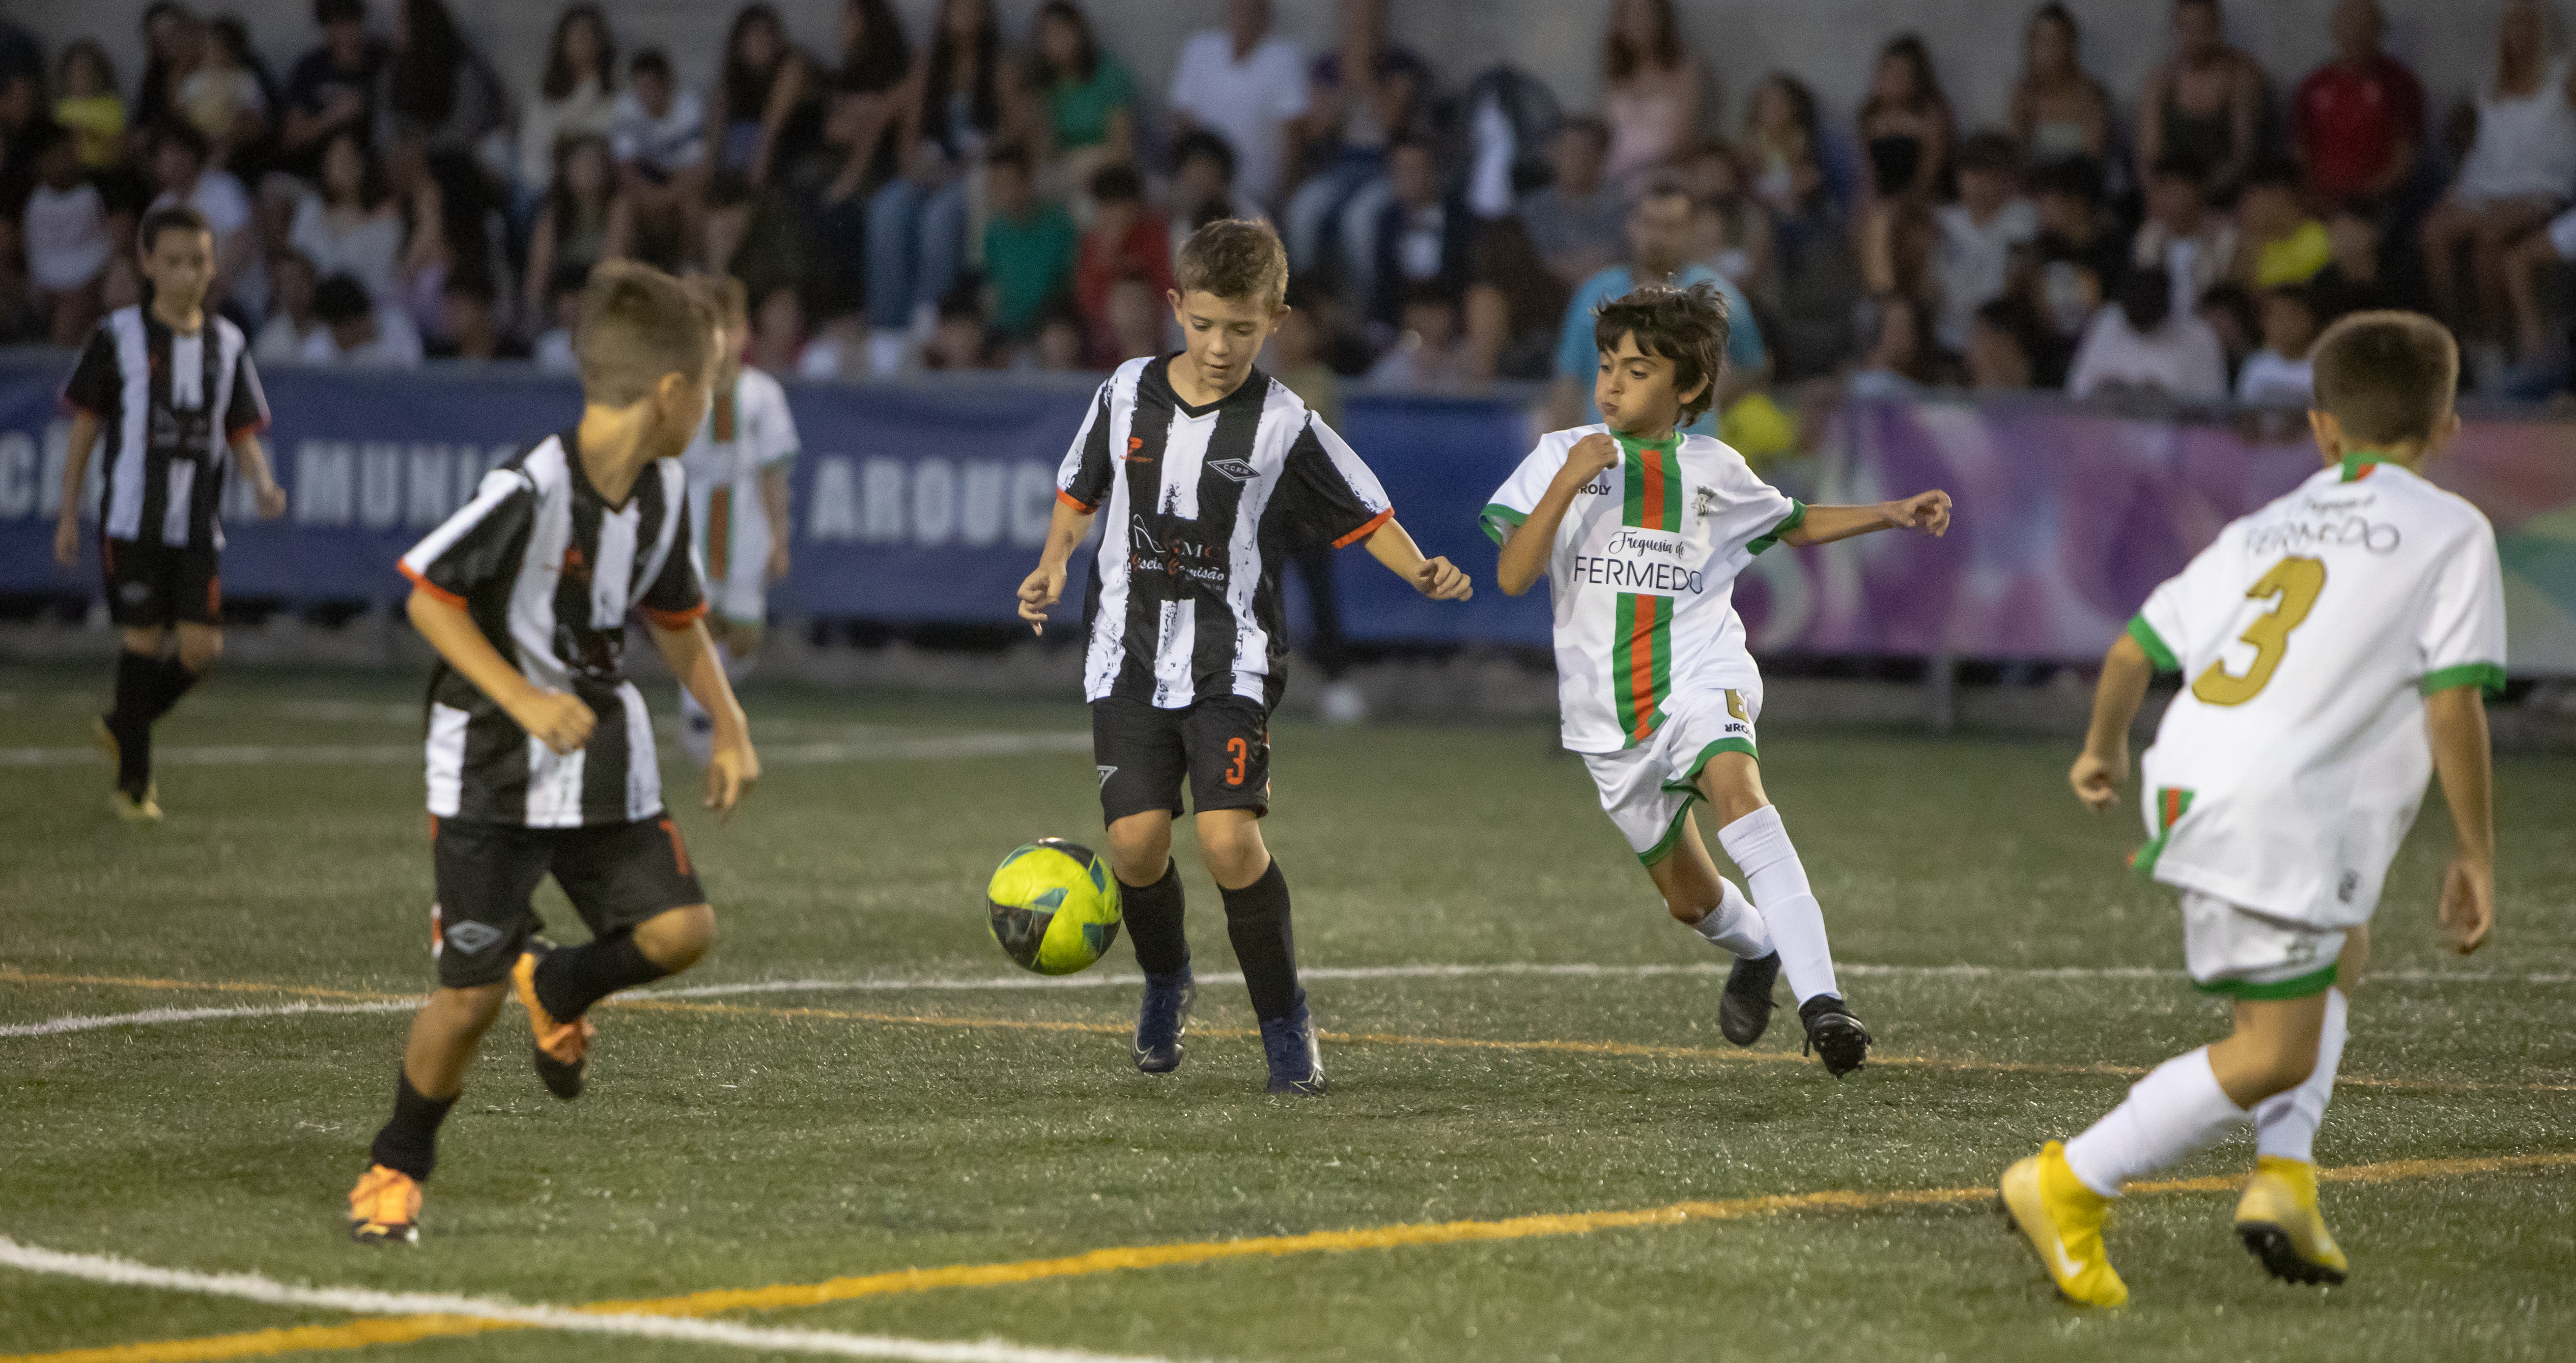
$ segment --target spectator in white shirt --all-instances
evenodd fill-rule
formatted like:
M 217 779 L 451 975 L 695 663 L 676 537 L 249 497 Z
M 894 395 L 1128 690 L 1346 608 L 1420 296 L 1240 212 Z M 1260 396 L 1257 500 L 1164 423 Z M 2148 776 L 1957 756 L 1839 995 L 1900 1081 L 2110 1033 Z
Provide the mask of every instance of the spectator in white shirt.
M 1169 96 L 1172 116 L 1182 129 L 1201 127 L 1223 136 L 1236 155 L 1235 188 L 1244 199 L 1267 208 L 1282 190 L 1281 177 L 1292 150 L 1288 144 L 1293 121 L 1307 113 L 1309 98 L 1306 62 L 1296 42 L 1270 32 L 1271 16 L 1269 0 L 1230 0 L 1228 28 L 1198 32 L 1187 41 L 1176 63 Z
M 697 243 L 702 236 L 711 168 L 703 103 L 696 92 L 678 87 L 668 58 L 659 48 L 647 48 L 630 62 L 628 89 L 617 97 L 610 142 L 622 193 L 637 229 L 676 233 L 682 243 Z
M 1958 201 L 1936 210 L 1939 235 L 1933 266 L 1942 297 L 1935 333 L 1942 347 L 1955 352 L 1966 350 L 1976 310 L 2007 291 L 2017 253 L 2036 238 L 2039 226 L 2037 207 L 2020 193 L 2020 155 L 2009 135 L 1985 132 L 1969 139 L 1962 147 L 1957 163 Z
M 2306 286 L 2282 286 L 2265 292 L 2260 301 L 2262 348 L 2247 357 L 2239 373 L 2236 397 L 2240 405 L 2303 409 L 2313 402 L 2312 349 L 2320 328 L 2316 301 Z
M 2173 283 L 2161 268 L 2134 269 L 2120 287 L 2115 302 L 2100 309 L 2081 342 L 2069 374 L 2068 392 L 2077 399 L 2121 391 L 2153 391 L 2182 402 L 2218 402 L 2228 397 L 2225 353 L 2216 331 L 2191 311 L 2173 309 Z
M 314 308 L 319 276 L 312 260 L 292 250 L 277 259 L 273 267 L 272 307 L 252 346 L 255 359 L 260 366 L 301 363 L 305 347 L 312 338 L 327 334 Z
M 288 234 L 288 246 L 310 259 L 319 277 L 346 274 L 359 280 L 375 298 L 393 297 L 405 226 L 391 199 L 379 165 L 355 129 L 345 129 L 328 138 L 320 161 L 320 193 L 303 196 Z
M 306 340 L 299 358 L 307 363 L 352 368 L 416 369 L 423 360 L 423 343 L 407 312 L 378 304 L 359 281 L 349 275 L 332 275 L 316 287 L 314 309 L 323 326 Z
M 2171 157 L 2154 164 L 2145 195 L 2147 217 L 2135 235 L 2131 264 L 2137 269 L 2160 268 L 2166 273 L 2172 290 L 2171 311 L 2186 314 L 2196 311 L 2201 295 L 2227 277 L 2237 256 L 2239 235 L 2231 219 L 2208 208 L 2206 172 L 2195 162 Z
M 84 179 L 76 138 L 70 130 L 49 122 L 37 132 L 34 146 L 38 180 L 27 202 L 23 218 L 26 257 L 34 301 L 53 345 L 69 348 L 80 344 L 101 313 L 100 284 L 114 250 L 98 189 Z

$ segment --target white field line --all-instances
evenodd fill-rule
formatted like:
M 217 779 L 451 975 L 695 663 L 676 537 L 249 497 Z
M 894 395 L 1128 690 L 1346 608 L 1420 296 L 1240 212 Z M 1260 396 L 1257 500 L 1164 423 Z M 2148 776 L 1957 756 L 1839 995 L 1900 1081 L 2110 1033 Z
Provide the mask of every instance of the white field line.
M 106 1284 L 230 1298 L 278 1306 L 315 1308 L 375 1316 L 453 1315 L 567 1332 L 678 1341 L 769 1351 L 931 1363 L 1169 1363 L 1160 1359 L 1016 1345 L 998 1340 L 954 1342 L 773 1327 L 638 1313 L 594 1313 L 557 1306 L 466 1295 L 299 1286 L 251 1273 L 208 1274 L 146 1265 L 115 1256 L 69 1253 L 26 1245 L 0 1235 L 0 1266 Z
M 764 746 L 758 751 L 765 764 L 812 765 L 875 761 L 930 761 L 1091 751 L 1092 735 L 1076 731 L 1028 731 L 784 743 Z M 425 753 L 418 743 L 354 745 L 239 745 L 158 747 L 153 755 L 158 763 L 177 767 L 420 765 Z M 94 764 L 103 761 L 95 749 L 85 748 L 0 747 L 0 767 L 52 767 Z
M 949 978 L 810 978 L 711 984 L 635 991 L 627 996 L 639 1000 L 699 999 L 802 993 L 999 992 L 1084 990 L 1131 987 L 1144 983 L 1140 974 L 1100 972 L 1058 977 L 1029 975 Z M 419 1006 L 421 998 L 350 1003 L 291 1003 L 263 1006 L 162 1008 L 107 1015 L 65 1015 L 37 1022 L 0 1025 L 0 1039 L 47 1036 L 109 1028 L 317 1015 L 407 1012 Z M 1303 980 L 1356 981 L 1432 978 L 1535 977 L 1624 979 L 1675 976 L 1723 977 L 1725 966 L 1707 962 L 1684 964 L 1442 964 L 1302 969 Z M 1841 964 L 1837 973 L 1859 977 L 1999 980 L 2004 981 L 2183 980 L 2184 971 L 2141 967 L 2079 968 Z M 2509 973 L 2403 970 L 2371 973 L 2369 980 L 2443 984 L 2567 985 L 2576 982 L 2576 973 Z M 1200 985 L 1237 985 L 1241 977 L 1228 973 L 1201 978 Z

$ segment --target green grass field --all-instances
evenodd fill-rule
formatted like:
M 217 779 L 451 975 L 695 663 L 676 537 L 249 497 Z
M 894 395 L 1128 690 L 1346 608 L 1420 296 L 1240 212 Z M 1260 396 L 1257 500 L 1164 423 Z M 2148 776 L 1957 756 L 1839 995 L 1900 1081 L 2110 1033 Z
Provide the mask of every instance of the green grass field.
M 227 1357 L 642 1360 L 788 1356 L 853 1336 L 894 1336 L 875 1356 L 1028 1358 L 922 1349 L 935 1340 L 1186 1359 L 2565 1359 L 2576 1318 L 2576 1161 L 2576 1104 L 2576 760 L 2508 757 L 2500 763 L 2502 923 L 2494 946 L 2469 962 L 2440 952 L 2429 908 L 2448 829 L 2437 794 L 2392 880 L 2338 1095 L 2317 1147 L 2325 1166 L 2386 1166 L 2325 1191 L 2355 1276 L 2337 1290 L 2276 1285 L 2234 1244 L 2220 1187 L 2134 1195 L 2112 1229 L 2134 1305 L 2092 1315 L 2062 1304 L 1982 1193 L 2009 1160 L 2098 1116 L 2140 1068 L 2222 1034 L 2221 1015 L 2184 984 L 2171 893 L 2124 875 L 2136 818 L 2089 819 L 2065 796 L 2059 745 L 1768 726 L 1765 777 L 1803 851 L 1882 1061 L 1839 1084 L 1798 1056 L 1792 1013 L 1747 1057 L 1717 1036 L 1715 953 L 1671 921 L 1547 727 L 1280 728 L 1269 838 L 1287 877 L 1334 1090 L 1319 1101 L 1270 1099 L 1214 889 L 1182 849 L 1203 993 L 1187 1065 L 1174 1077 L 1139 1076 L 1127 1059 L 1134 965 L 1125 946 L 1068 988 L 939 988 L 940 981 L 1027 983 L 986 935 L 981 881 L 1011 846 L 1047 833 L 1094 841 L 1099 819 L 1079 706 L 941 702 L 765 685 L 747 696 L 771 769 L 732 824 L 679 814 L 725 933 L 706 965 L 657 989 L 770 981 L 912 982 L 720 994 L 603 1009 L 590 1095 L 560 1105 L 529 1074 L 521 1015 L 508 1010 L 446 1132 L 417 1249 L 359 1249 L 344 1238 L 344 1196 L 388 1101 L 404 1013 L 315 1011 L 426 991 L 429 892 L 413 677 L 233 671 L 190 698 L 162 729 L 164 826 L 137 831 L 107 818 L 104 767 L 27 753 L 78 747 L 106 668 L 0 668 L 0 1011 L 0 1188 L 0 1235 L 16 1245 L 321 1287 L 460 1294 L 569 1308 L 617 1300 L 800 1335 L 805 1344 L 682 1342 L 254 1301 L 0 1267 L 0 1354 L 129 1362 Z M 28 1024 L 154 1009 L 250 1009 L 249 1015 L 35 1032 Z M 1593 964 L 1603 971 L 1332 976 L 1335 968 Z M 2174 1173 L 2221 1180 L 2251 1165 L 2242 1137 Z M 691 1293 L 837 1281 L 828 1291 L 672 1304 Z M 549 887 L 557 934 L 582 932 Z

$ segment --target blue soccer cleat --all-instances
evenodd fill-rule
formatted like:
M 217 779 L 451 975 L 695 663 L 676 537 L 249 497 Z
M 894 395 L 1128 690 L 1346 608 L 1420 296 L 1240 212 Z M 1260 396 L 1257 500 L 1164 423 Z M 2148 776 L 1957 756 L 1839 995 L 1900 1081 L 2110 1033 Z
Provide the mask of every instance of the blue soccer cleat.
M 1187 968 L 1167 976 L 1148 975 L 1134 1042 L 1134 1059 L 1139 1071 L 1156 1074 L 1177 1070 L 1185 1052 L 1183 1043 L 1195 997 L 1195 987 Z
M 1302 989 L 1291 1012 L 1284 1017 L 1262 1019 L 1260 1027 L 1269 1073 L 1267 1092 L 1274 1095 L 1314 1096 L 1326 1091 L 1326 1079 L 1311 1020 Z

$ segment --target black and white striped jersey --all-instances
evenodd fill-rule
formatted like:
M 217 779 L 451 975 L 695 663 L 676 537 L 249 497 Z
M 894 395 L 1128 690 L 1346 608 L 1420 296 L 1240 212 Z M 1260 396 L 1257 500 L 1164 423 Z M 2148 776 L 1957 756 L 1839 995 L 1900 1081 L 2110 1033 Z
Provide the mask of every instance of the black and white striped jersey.
M 661 460 L 644 470 L 623 506 L 609 506 L 581 468 L 575 430 L 552 436 L 487 474 L 471 501 L 402 557 L 400 568 L 420 589 L 467 609 L 488 642 L 537 686 L 570 692 L 588 703 L 599 719 L 586 748 L 559 756 L 531 736 L 466 678 L 442 662 L 433 675 L 428 698 L 427 775 L 429 812 L 443 818 L 553 828 L 622 823 L 654 817 L 663 809 L 653 733 L 644 699 L 623 673 L 622 654 L 630 608 L 665 628 L 682 627 L 708 609 L 688 533 L 684 473 L 677 459 Z
M 182 336 L 138 306 L 111 312 L 92 332 L 62 393 L 64 403 L 101 421 L 103 456 L 102 533 L 112 539 L 171 547 L 220 550 L 224 544 L 218 514 L 231 442 L 240 432 L 265 428 L 270 414 L 240 328 L 209 311 L 199 332 Z
M 1127 361 L 1103 385 L 1059 472 L 1059 497 L 1082 512 L 1103 512 L 1101 541 L 1084 593 L 1086 700 L 1122 695 L 1171 710 L 1227 694 L 1275 706 L 1285 682 L 1286 620 L 1279 571 L 1293 541 L 1324 539 L 1338 547 L 1362 540 L 1393 516 L 1376 475 L 1294 393 L 1256 367 L 1234 392 L 1205 408 L 1183 404 L 1168 382 L 1169 357 Z

